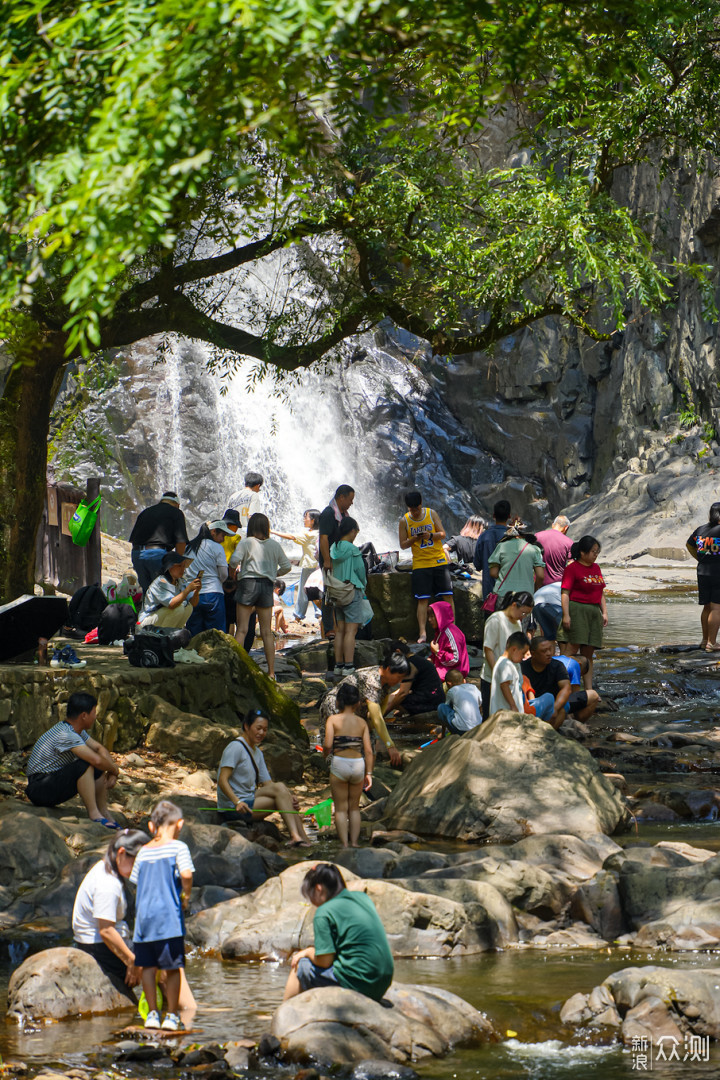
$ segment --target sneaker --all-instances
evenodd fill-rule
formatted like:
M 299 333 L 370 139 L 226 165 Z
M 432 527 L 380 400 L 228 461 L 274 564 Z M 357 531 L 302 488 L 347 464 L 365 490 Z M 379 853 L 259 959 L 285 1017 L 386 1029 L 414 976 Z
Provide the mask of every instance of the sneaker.
M 344 676 L 356 673 L 356 669 L 354 665 L 345 665 L 342 672 L 343 676 Z
M 183 1023 L 178 1015 L 174 1013 L 167 1013 L 161 1025 L 162 1030 L 173 1031 L 183 1031 L 184 1029 Z
M 161 1029 L 160 1017 L 157 1010 L 150 1010 L 144 1023 L 144 1028 L 149 1029 Z
M 50 661 L 50 666 L 56 668 L 65 666 L 62 657 L 63 650 L 57 649 L 54 649 L 52 658 Z
M 80 660 L 73 647 L 68 645 L 64 647 L 61 653 L 61 657 L 63 662 L 63 666 L 71 668 L 85 668 L 87 663 L 85 660 Z

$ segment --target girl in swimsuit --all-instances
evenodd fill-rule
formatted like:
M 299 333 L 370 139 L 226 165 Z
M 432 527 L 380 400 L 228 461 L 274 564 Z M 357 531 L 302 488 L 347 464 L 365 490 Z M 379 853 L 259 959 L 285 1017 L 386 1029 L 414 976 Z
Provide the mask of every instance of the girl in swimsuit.
M 343 846 L 358 847 L 361 823 L 359 801 L 363 786 L 370 788 L 373 756 L 368 725 L 356 712 L 360 699 L 358 688 L 350 683 L 343 683 L 337 691 L 337 708 L 343 711 L 329 717 L 326 723 L 323 755 L 330 758 L 330 775 L 332 794 L 335 810 L 335 823 L 338 836 Z

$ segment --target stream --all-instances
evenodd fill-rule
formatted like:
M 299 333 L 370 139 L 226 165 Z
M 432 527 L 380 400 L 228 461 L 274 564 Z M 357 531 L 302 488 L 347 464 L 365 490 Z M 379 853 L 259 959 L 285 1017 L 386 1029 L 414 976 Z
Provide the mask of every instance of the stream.
M 497 953 L 458 958 L 396 962 L 396 979 L 440 986 L 457 993 L 486 1013 L 503 1035 L 502 1043 L 458 1052 L 441 1061 L 431 1059 L 415 1066 L 422 1077 L 454 1080 L 560 1080 L 565 1077 L 629 1080 L 642 1070 L 632 1049 L 608 1044 L 586 1030 L 568 1031 L 559 1022 L 558 1011 L 563 1002 L 577 991 L 588 992 L 612 972 L 625 966 L 653 964 L 720 968 L 718 953 L 673 953 L 612 947 L 599 951 L 560 949 L 543 950 L 526 946 Z M 683 646 L 699 641 L 699 615 L 694 591 L 671 591 L 659 597 L 610 600 L 606 647 L 596 664 L 596 682 L 621 708 L 592 722 L 600 728 L 647 736 L 666 729 L 698 734 L 716 725 L 720 702 L 720 681 L 715 667 L 708 668 L 705 655 L 698 651 L 661 653 L 657 646 Z M 269 1029 L 272 1014 L 281 999 L 287 973 L 286 965 L 231 963 L 190 955 L 187 973 L 199 1003 L 192 1041 L 211 1042 L 258 1036 Z M 107 1044 L 131 1020 L 129 1014 L 21 1028 L 8 1023 L 0 1028 L 0 1055 L 25 1062 L 32 1074 L 41 1071 L 40 1066 L 108 1068 L 114 1057 Z M 638 830 L 616 839 L 624 845 L 675 839 L 720 852 L 720 821 L 639 825 Z M 710 1061 L 653 1062 L 652 1071 L 668 1077 L 707 1080 L 718 1075 L 720 1047 L 711 1043 Z M 162 1062 L 114 1065 L 115 1074 L 130 1076 L 177 1075 L 177 1068 Z M 0 963 L 0 989 L 4 993 L 12 969 L 27 953 L 15 945 L 12 959 L 3 948 Z M 656 784 L 679 774 L 651 773 L 645 778 L 635 773 L 628 779 L 633 789 L 646 780 Z M 269 1078 L 294 1076 L 298 1069 L 269 1068 L 260 1074 Z M 699 776 L 699 784 L 712 787 L 714 776 Z M 70 943 L 53 940 L 47 945 Z

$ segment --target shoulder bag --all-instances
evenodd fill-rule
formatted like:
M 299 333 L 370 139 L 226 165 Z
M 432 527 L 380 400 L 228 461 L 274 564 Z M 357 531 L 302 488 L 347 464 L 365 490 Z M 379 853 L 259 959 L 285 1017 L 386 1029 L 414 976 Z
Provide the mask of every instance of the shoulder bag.
M 487 613 L 494 613 L 496 609 L 499 598 L 499 594 L 496 590 L 502 585 L 509 575 L 520 557 L 524 551 L 529 546 L 529 542 L 526 542 L 522 549 L 518 553 L 516 557 L 503 578 L 498 581 L 494 591 L 485 599 L 481 609 Z

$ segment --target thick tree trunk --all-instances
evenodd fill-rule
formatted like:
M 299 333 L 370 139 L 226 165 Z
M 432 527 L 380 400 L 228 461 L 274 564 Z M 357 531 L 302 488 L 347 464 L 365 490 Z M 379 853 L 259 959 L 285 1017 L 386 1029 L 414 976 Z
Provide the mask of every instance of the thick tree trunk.
M 36 534 L 42 517 L 46 489 L 47 445 L 50 414 L 58 392 L 66 364 L 64 353 L 65 335 L 39 335 L 27 338 L 13 348 L 14 362 L 6 381 L 0 401 L 0 603 L 6 603 L 24 593 L 32 593 L 34 584 Z

